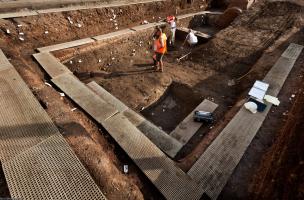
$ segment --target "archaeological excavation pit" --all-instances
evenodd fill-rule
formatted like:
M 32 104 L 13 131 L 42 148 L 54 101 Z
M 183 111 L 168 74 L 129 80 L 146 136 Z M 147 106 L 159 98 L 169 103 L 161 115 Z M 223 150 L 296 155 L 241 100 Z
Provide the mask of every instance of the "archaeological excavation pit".
M 153 129 L 159 129 L 170 136 L 177 126 L 183 124 L 183 120 L 195 110 L 206 99 L 219 105 L 214 111 L 215 121 L 211 124 L 203 123 L 193 136 L 186 141 L 183 148 L 171 155 L 175 160 L 179 160 L 190 154 L 199 144 L 210 145 L 211 141 L 215 139 L 217 135 L 212 133 L 213 129 L 220 131 L 226 123 L 226 119 L 235 114 L 238 108 L 244 101 L 244 94 L 251 86 L 256 79 L 261 79 L 263 74 L 254 74 L 248 78 L 247 75 L 254 71 L 254 65 L 261 55 L 261 51 L 267 47 L 268 43 L 256 50 L 251 49 L 246 44 L 245 49 L 227 45 L 232 40 L 228 37 L 222 40 L 222 36 L 230 35 L 229 29 L 224 31 L 217 37 L 220 28 L 215 26 L 214 22 L 219 18 L 219 14 L 199 14 L 178 20 L 179 26 L 176 35 L 176 43 L 173 47 L 168 45 L 168 51 L 164 58 L 164 73 L 154 71 L 152 57 L 153 53 L 152 48 L 153 41 L 152 36 L 155 25 L 143 25 L 113 33 L 114 37 L 108 34 L 95 37 L 98 41 L 92 43 L 51 52 L 85 85 L 93 81 L 110 93 L 131 109 L 141 115 L 153 124 Z M 190 28 L 195 31 L 199 41 L 195 47 L 181 46 Z M 227 55 L 230 50 L 238 56 L 231 60 L 227 60 Z M 169 36 L 168 28 L 165 23 L 159 24 Z M 261 37 L 259 43 L 273 39 Z M 235 85 L 230 85 L 231 80 L 237 80 L 241 78 Z M 267 72 L 269 65 L 262 69 L 263 73 Z M 184 169 L 189 169 L 193 163 L 189 163 Z M 199 153 L 203 153 L 203 149 Z M 182 60 L 177 60 L 182 57 Z
M 0 162 L 0 198 L 5 197 L 32 199 L 166 199 L 172 200 L 221 199 L 270 199 L 272 192 L 277 197 L 297 194 L 296 190 L 280 192 L 275 187 L 296 188 L 302 160 L 294 154 L 290 156 L 290 152 L 299 151 L 302 113 L 303 53 L 303 6 L 295 1 L 291 2 L 240 0 L 217 1 L 196 0 L 192 1 L 176 0 L 109 1 L 105 3 L 73 0 L 51 1 L 47 3 L 38 1 L 26 9 L 20 9 L 32 3 L 6 0 L 0 3 L 0 103 L 3 113 L 0 117 Z M 156 72 L 152 67 L 153 43 L 152 34 L 156 26 L 164 28 L 165 33 L 170 37 L 169 25 L 164 20 L 170 15 L 177 15 L 176 41 L 174 46 L 168 45 L 168 51 L 164 57 L 164 72 Z M 268 94 L 281 101 L 278 107 L 265 102 L 265 109 L 254 114 L 245 108 L 244 104 L 252 98 L 250 92 L 257 80 L 269 83 Z M 215 119 L 211 122 L 196 123 L 193 117 L 196 110 L 211 112 Z M 181 46 L 191 28 L 199 39 L 195 47 Z M 288 174 L 295 165 L 294 173 Z M 285 185 L 284 177 L 290 180 Z

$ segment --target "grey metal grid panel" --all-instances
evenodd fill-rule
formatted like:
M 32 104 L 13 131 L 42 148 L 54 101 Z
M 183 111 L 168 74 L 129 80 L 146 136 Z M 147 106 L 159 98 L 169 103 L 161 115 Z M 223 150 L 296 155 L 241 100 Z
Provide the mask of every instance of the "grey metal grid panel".
M 116 141 L 132 159 L 150 180 L 168 200 L 185 199 L 200 199 L 201 194 L 197 193 L 197 186 L 195 182 L 191 180 L 189 176 L 183 172 L 180 168 L 176 167 L 174 162 L 170 159 L 130 122 L 128 120 L 123 114 L 119 113 L 103 122 L 103 126 Z M 179 199 L 175 197 L 179 195 Z
M 35 145 L 45 139 L 57 133 L 57 129 L 25 83 L 15 69 L 11 68 L 6 70 L 0 71 L 0 108 L 1 112 L 0 119 L 0 145 L 1 149 L 0 154 L 0 159 L 3 161 L 11 158 L 23 151 Z
M 30 200 L 37 199 L 41 200 L 60 199 L 106 199 L 89 174 L 61 135 L 58 134 L 49 138 L 28 150 L 20 154 L 10 161 L 3 163 L 3 168 L 12 198 Z
M 100 122 L 101 122 L 112 116 L 118 112 L 114 107 L 103 100 L 96 94 L 92 91 L 83 83 L 78 80 L 74 75 L 70 74 L 66 73 L 68 74 L 63 74 L 56 77 L 56 78 L 52 79 L 53 84 L 54 83 L 65 93 L 75 102 L 95 119 Z
M 243 107 L 241 109 L 210 146 L 192 167 L 188 173 L 192 178 L 196 180 L 212 199 L 216 199 L 220 193 L 230 177 L 249 145 L 261 126 L 267 115 L 271 107 L 269 103 L 266 109 L 263 113 L 252 114 Z M 295 59 L 289 59 L 281 56 L 276 63 L 268 73 L 264 79 L 264 82 L 270 83 L 270 87 L 268 93 L 274 96 L 278 95 L 278 94 L 295 63 Z
M 150 122 L 142 117 L 140 116 L 139 116 L 135 118 L 137 118 L 143 118 L 143 121 L 139 124 L 137 126 L 138 129 L 143 133 L 157 146 L 163 151 L 167 154 L 173 158 L 182 147 L 183 145 L 180 143 L 174 138 L 170 136 L 166 133 Z M 116 108 L 119 112 L 123 112 L 130 109 L 128 107 L 98 84 L 93 81 L 86 85 L 90 88 L 101 98 Z M 140 114 L 138 114 L 134 112 L 133 114 L 138 115 Z M 130 122 L 134 118 L 131 117 Z
M 90 38 L 83 38 L 85 39 L 81 39 L 68 42 L 64 43 L 57 44 L 43 47 L 37 49 L 41 52 L 50 52 L 58 50 L 60 50 L 73 47 L 79 46 L 95 42 L 96 41 Z
M 199 183 L 199 184 L 206 192 L 212 199 L 216 199 L 220 193 L 239 162 L 245 151 L 258 130 L 262 124 L 265 117 L 269 110 L 270 106 L 264 112 L 263 114 L 259 113 L 254 115 L 248 112 L 246 109 L 242 108 L 204 153 L 189 171 L 188 174 Z
M 174 138 L 169 135 L 165 132 L 160 129 L 148 120 L 145 120 L 140 124 L 136 127 L 144 134 L 159 148 L 168 155 L 173 158 L 175 157 L 175 156 L 178 152 L 183 146 L 181 143 Z
M 118 99 L 99 85 L 94 81 L 91 82 L 86 85 L 93 91 L 101 98 L 105 101 L 110 104 L 120 112 L 122 112 L 128 109 L 128 107 Z
M 14 68 L 13 67 L 10 62 L 9 62 L 1 49 L 0 50 L 0 71 L 5 70 L 10 68 Z
M 66 73 L 72 73 L 67 67 L 60 63 L 60 61 L 51 54 L 48 52 L 42 52 L 44 53 L 33 54 L 34 57 L 47 73 L 53 78 L 59 75 Z
M 304 46 L 293 43 L 291 43 L 289 46 L 282 55 L 282 57 L 284 57 L 292 59 L 297 59 L 303 49 L 303 47 Z
M 139 125 L 146 120 L 143 116 L 137 113 L 131 109 L 129 109 L 123 112 L 123 113 L 134 126 L 138 126 Z
M 131 34 L 135 32 L 134 30 L 128 29 L 125 29 L 121 30 L 105 34 L 92 37 L 94 39 L 98 41 L 100 41 L 110 39 L 117 37 L 125 35 Z
M 193 112 L 191 112 L 169 135 L 175 138 L 183 144 L 186 144 L 193 136 L 198 130 L 201 126 L 202 124 L 193 121 Z M 194 110 L 194 111 L 199 110 L 209 112 L 214 112 L 218 105 L 206 99 L 204 101 L 197 106 Z

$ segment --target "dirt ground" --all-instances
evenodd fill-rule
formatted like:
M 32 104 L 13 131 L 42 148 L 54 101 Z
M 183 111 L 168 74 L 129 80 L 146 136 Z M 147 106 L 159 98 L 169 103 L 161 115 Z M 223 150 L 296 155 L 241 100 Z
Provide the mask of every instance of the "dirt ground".
M 5 20 L 0 20 L 0 47 L 21 75 L 38 99 L 69 143 L 79 158 L 88 170 L 96 182 L 109 199 L 162 199 L 161 195 L 119 147 L 114 142 L 108 135 L 80 110 L 72 111 L 75 106 L 69 99 L 60 97 L 57 90 L 44 84 L 49 78 L 45 73 L 33 59 L 31 55 L 34 53 L 36 48 L 48 45 L 65 42 L 106 33 L 116 31 L 114 22 L 109 20 L 113 17 L 113 11 L 117 16 L 118 29 L 122 29 L 127 27 L 141 24 L 143 20 L 154 21 L 158 21 L 159 17 L 163 18 L 168 15 L 176 12 L 176 7 L 172 6 L 170 1 L 143 5 L 127 6 L 123 7 L 87 10 L 49 14 Z M 181 7 L 177 1 L 178 12 L 183 13 L 193 12 L 199 9 L 199 5 L 204 5 L 203 1 L 197 1 L 195 7 L 191 8 L 186 5 Z M 0 176 L 0 197 L 10 197 L 3 176 Z M 123 165 L 128 163 L 130 172 L 126 174 L 123 173 Z M 68 16 L 73 20 L 73 24 L 69 23 Z M 24 42 L 18 39 L 19 36 L 23 36 Z M 81 28 L 74 26 L 77 23 L 81 24 Z M 10 30 L 11 34 L 6 34 L 6 29 Z M 19 34 L 24 32 L 24 36 Z M 48 31 L 47 35 L 44 31 Z M 20 23 L 21 27 L 17 26 Z
M 155 73 L 152 69 L 151 35 L 153 30 L 142 32 L 138 34 L 87 47 L 63 50 L 54 54 L 64 63 L 82 80 L 86 83 L 94 80 L 130 107 L 143 115 L 162 129 L 169 133 L 204 99 L 209 99 L 220 105 L 215 114 L 218 120 L 214 125 L 203 126 L 179 154 L 176 159 L 180 161 L 180 166 L 187 171 L 208 146 L 220 131 L 235 114 L 246 98 L 245 93 L 257 79 L 262 79 L 272 66 L 272 64 L 257 66 L 255 64 L 266 49 L 271 47 L 277 39 L 281 38 L 284 33 L 290 31 L 297 23 L 301 23 L 298 18 L 301 9 L 297 6 L 290 4 L 268 4 L 249 11 L 245 14 L 231 26 L 217 34 L 209 43 L 202 44 L 195 48 L 189 58 L 179 63 L 175 59 L 189 52 L 189 48 L 180 49 L 181 41 L 177 41 L 175 48 L 169 50 L 164 59 L 165 73 Z M 246 77 L 236 86 L 228 87 L 229 80 L 240 77 L 249 72 L 255 75 Z M 286 15 L 282 15 L 286 10 L 287 7 L 289 11 Z M 120 46 L 114 50 L 112 46 Z
M 256 79 L 262 79 L 291 41 L 303 44 L 303 34 L 299 30 L 304 27 L 303 8 L 289 3 L 266 3 L 260 1 L 254 7 L 240 17 L 229 27 L 219 32 L 212 40 L 195 48 L 187 59 L 179 63 L 175 59 L 188 52 L 189 48 L 180 49 L 181 40 L 177 42 L 176 48 L 169 51 L 165 58 L 165 73 L 151 71 L 151 45 L 149 38 L 152 32 L 145 32 L 105 43 L 100 43 L 82 48 L 73 48 L 53 53 L 74 72 L 85 83 L 94 80 L 130 107 L 140 113 L 167 132 L 172 131 L 179 122 L 185 117 L 205 98 L 220 104 L 215 114 L 217 119 L 214 125 L 203 126 L 177 157 L 178 164 L 183 170 L 187 171 L 234 115 L 243 103 L 248 89 Z M 72 111 L 75 106 L 68 98 L 60 96 L 57 90 L 44 84 L 49 78 L 31 58 L 35 48 L 115 31 L 115 25 L 110 19 L 114 13 L 111 9 L 96 9 L 88 11 L 78 11 L 52 14 L 0 21 L 0 47 L 9 58 L 58 127 L 80 159 L 109 199 L 159 199 L 163 198 L 128 157 L 108 135 L 80 110 Z M 219 199 L 248 199 L 252 197 L 259 199 L 301 199 L 303 192 L 303 154 L 301 130 L 303 119 L 301 112 L 304 106 L 301 94 L 303 90 L 303 55 L 296 64 L 279 96 L 282 103 L 279 107 L 272 108 L 271 112 L 222 193 Z M 168 6 L 170 2 L 115 8 L 119 29 L 139 24 L 145 19 L 149 21 L 157 21 L 159 16 L 163 17 L 176 11 L 174 6 Z M 0 197 L 9 195 L 0 172 Z M 237 85 L 229 87 L 228 80 L 241 77 L 249 72 Z M 180 13 L 190 12 L 195 9 L 187 8 L 176 4 Z M 71 25 L 67 19 L 68 15 L 75 22 L 82 24 L 82 29 Z M 129 164 L 130 174 L 122 174 L 122 164 Z M 18 41 L 17 32 L 25 32 L 25 42 Z M 296 99 L 289 100 L 292 93 L 296 93 Z M 4 32 L 8 28 L 12 31 L 10 35 Z M 16 24 L 22 24 L 22 28 L 17 28 Z M 284 184 L 288 179 L 288 185 Z M 48 34 L 43 33 L 47 30 Z

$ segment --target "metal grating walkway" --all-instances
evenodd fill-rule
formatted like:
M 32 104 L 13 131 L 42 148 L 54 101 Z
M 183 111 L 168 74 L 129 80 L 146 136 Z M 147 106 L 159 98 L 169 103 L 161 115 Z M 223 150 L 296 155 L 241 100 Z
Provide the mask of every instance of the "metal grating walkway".
M 57 129 L 25 83 L 13 67 L 0 71 L 0 108 L 1 112 L 0 119 L 0 160 L 7 160 L 47 138 L 57 133 Z
M 33 55 L 36 60 L 42 65 L 44 66 L 44 69 L 52 78 L 59 75 L 64 73 L 68 73 L 72 74 L 72 72 L 64 65 L 60 63 L 60 61 L 48 52 L 44 52 L 42 53 L 38 53 Z
M 150 180 L 162 193 L 168 199 L 199 199 L 203 193 L 212 199 L 216 199 L 220 193 L 233 172 L 256 133 L 261 126 L 269 111 L 269 106 L 263 113 L 251 114 L 242 107 L 240 111 L 236 115 L 204 153 L 186 174 L 179 169 L 172 160 L 171 160 L 161 151 L 139 130 L 139 126 L 145 121 L 133 111 L 128 109 L 121 113 L 119 112 L 104 120 L 97 120 L 127 153 L 130 157 Z M 263 81 L 270 83 L 271 87 L 268 92 L 271 95 L 276 96 L 279 92 L 284 83 L 296 60 L 304 46 L 291 44 L 278 61 L 269 72 Z M 79 100 L 74 101 L 93 117 L 90 111 L 87 110 L 86 104 L 81 103 Z M 71 88 L 63 85 L 58 87 L 68 94 Z M 62 81 L 72 75 L 66 74 L 61 74 Z M 62 84 L 57 81 L 58 77 L 52 79 L 57 86 Z M 84 92 L 87 88 L 81 87 Z
M 205 189 L 207 194 L 214 199 L 216 199 L 222 190 L 231 175 L 241 159 L 247 148 L 258 131 L 266 117 L 271 107 L 269 103 L 266 109 L 263 113 L 252 114 L 243 107 L 229 123 L 215 140 L 189 171 L 188 174 L 201 185 L 199 186 Z M 291 44 L 268 73 L 263 80 L 271 85 L 267 93 L 274 96 L 277 96 L 295 63 L 294 57 L 290 58 L 282 57 L 290 54 L 295 55 L 295 51 L 298 57 L 304 46 Z
M 58 130 L 15 69 L 8 61 L 0 49 L 0 108 L 1 112 L 0 119 L 0 157 L 9 190 L 12 198 L 19 199 L 105 199 L 102 193 L 89 174 L 60 134 Z
M 107 103 L 94 93 L 74 76 L 66 73 L 53 78 L 52 81 L 75 102 L 105 128 L 109 133 L 128 154 L 146 175 L 149 179 L 162 193 L 167 199 L 176 199 L 175 196 L 179 194 L 184 197 L 180 199 L 195 199 L 199 198 L 200 194 L 194 193 L 197 187 L 196 183 L 192 181 L 190 177 L 179 168 L 175 166 L 174 162 L 170 159 L 152 142 L 126 118 L 123 114 L 118 112 L 111 104 Z
M 37 199 L 41 200 L 58 199 L 80 199 L 105 199 L 105 198 L 95 183 L 62 136 L 58 134 L 47 139 L 35 146 L 20 154 L 13 159 L 3 164 L 3 168 L 12 197 L 19 199 Z
M 179 168 L 175 165 L 173 161 L 169 158 L 159 149 L 126 118 L 123 114 L 119 113 L 105 121 L 103 125 L 108 132 L 127 153 L 143 172 L 150 180 L 161 192 L 167 199 L 173 200 L 180 199 L 178 200 L 199 199 L 201 195 L 196 192 L 198 185 Z M 180 198 L 176 198 L 176 196 L 180 196 Z
M 133 111 L 130 112 L 131 109 L 130 109 L 123 103 L 95 82 L 93 81 L 89 83 L 88 82 L 87 86 L 96 93 L 99 97 L 105 101 L 110 104 L 120 112 L 128 113 L 125 115 L 132 124 L 133 119 L 135 118 L 139 119 L 140 123 L 137 123 L 133 124 L 135 126 L 143 133 L 157 146 L 168 155 L 173 158 L 182 147 L 183 145 L 174 138 L 170 136 L 165 132 L 161 130 L 156 126 L 152 123 L 147 120 L 139 114 Z M 126 112 L 123 111 L 128 111 Z

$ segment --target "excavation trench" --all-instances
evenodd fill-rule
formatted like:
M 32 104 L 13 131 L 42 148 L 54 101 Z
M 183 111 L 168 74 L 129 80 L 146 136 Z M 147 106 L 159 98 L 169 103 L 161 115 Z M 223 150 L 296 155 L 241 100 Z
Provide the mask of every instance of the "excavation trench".
M 231 76 L 239 76 L 240 71 L 233 68 L 224 72 L 220 72 L 210 67 L 206 67 L 200 62 L 193 62 L 195 54 L 190 54 L 182 60 L 178 61 L 177 59 L 204 46 L 209 40 L 200 36 L 198 46 L 190 48 L 186 45 L 181 48 L 182 44 L 187 32 L 177 30 L 176 43 L 174 47 L 169 47 L 168 53 L 164 56 L 164 73 L 156 72 L 153 68 L 152 57 L 153 53 L 151 48 L 152 44 L 151 36 L 154 30 L 149 29 L 137 32 L 108 41 L 98 42 L 88 45 L 58 51 L 53 54 L 62 61 L 82 82 L 87 83 L 94 81 L 96 82 L 132 109 L 141 114 L 147 119 L 169 134 L 169 133 L 205 99 L 213 101 L 220 105 L 215 113 L 216 121 L 212 124 L 204 124 L 186 146 L 182 150 L 177 157 L 178 160 L 190 153 L 196 145 L 202 141 L 205 135 L 216 126 L 220 125 L 225 114 L 234 106 L 244 90 L 248 88 L 230 87 L 227 84 Z M 188 27 L 198 30 L 200 27 L 204 28 L 205 26 L 200 26 L 201 22 L 195 18 L 189 21 Z M 243 74 L 248 71 L 258 56 L 250 64 L 239 64 Z M 199 56 L 203 61 L 207 58 Z

